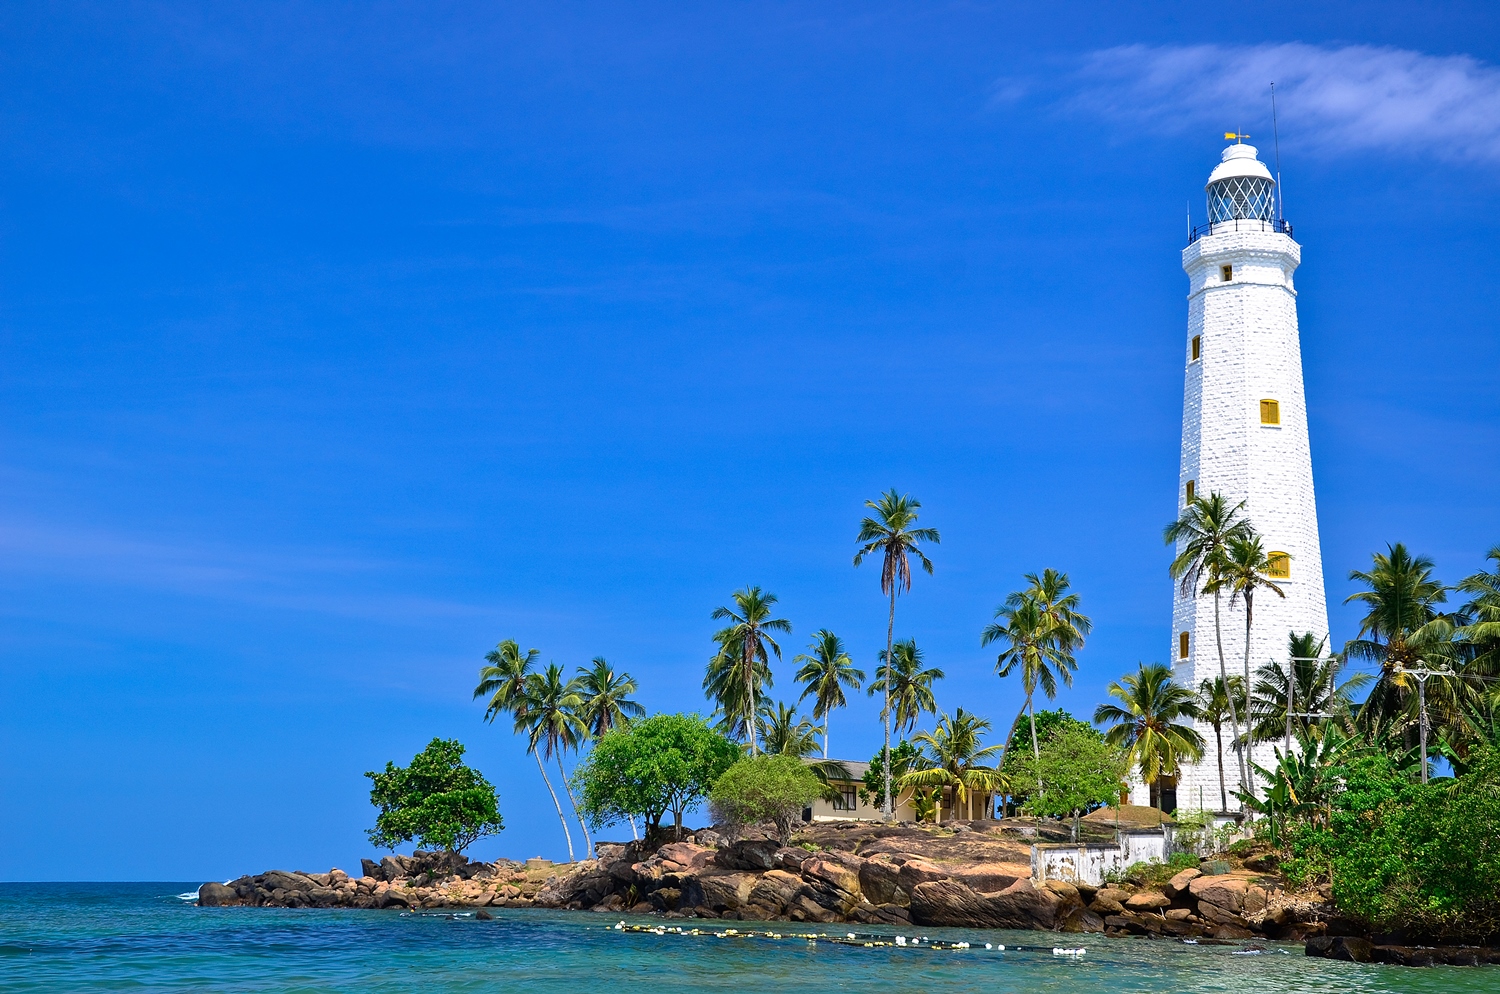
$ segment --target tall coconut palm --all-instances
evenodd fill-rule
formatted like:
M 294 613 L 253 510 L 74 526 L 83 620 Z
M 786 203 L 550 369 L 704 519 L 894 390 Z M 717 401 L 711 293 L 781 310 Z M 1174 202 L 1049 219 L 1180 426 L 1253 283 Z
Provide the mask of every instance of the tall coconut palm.
M 817 752 L 817 727 L 797 713 L 796 705 L 777 701 L 773 706 L 768 702 L 761 712 L 761 732 L 765 753 L 769 755 L 790 755 L 802 758 Z
M 1218 775 L 1221 797 L 1221 810 L 1228 811 L 1224 764 L 1222 727 L 1232 712 L 1231 696 L 1242 713 L 1245 708 L 1244 684 L 1236 677 L 1230 678 L 1227 684 L 1223 677 L 1201 680 L 1194 702 L 1194 708 L 1198 719 L 1208 722 L 1212 726 L 1215 735 Z M 1237 741 L 1234 747 L 1241 748 Z
M 515 640 L 503 640 L 485 656 L 487 665 L 480 668 L 480 681 L 473 694 L 474 699 L 487 698 L 485 720 L 492 723 L 499 714 L 511 715 L 516 733 L 526 731 L 529 736 L 528 753 L 534 757 L 557 812 L 566 839 L 570 862 L 575 858 L 571 833 L 563 810 L 543 764 L 543 754 L 537 750 L 538 740 L 531 736 L 533 718 L 527 709 L 534 704 L 529 694 L 530 683 L 539 676 L 532 670 L 540 654 L 535 648 L 522 652 Z
M 959 806 L 968 802 L 971 793 L 989 794 L 1007 789 L 1005 779 L 995 766 L 982 763 L 1000 751 L 1000 745 L 981 746 L 983 735 L 990 730 L 990 722 L 958 708 L 952 715 L 942 714 L 933 733 L 921 732 L 912 740 L 926 749 L 920 760 L 922 766 L 903 775 L 900 779 L 901 787 L 938 787 L 936 816 L 940 823 L 942 797 L 946 791 L 953 795 L 953 811 L 956 818 Z
M 890 657 L 881 652 L 879 676 L 869 687 L 869 695 L 884 694 L 893 718 L 892 727 L 909 733 L 922 712 L 937 714 L 932 684 L 945 676 L 939 668 L 924 668 L 923 652 L 916 644 L 914 638 L 893 644 L 892 651 L 894 662 L 887 662 Z
M 588 734 L 586 725 L 578 713 L 583 703 L 576 681 L 564 681 L 561 665 L 550 663 L 544 672 L 530 674 L 518 696 L 514 710 L 516 731 L 528 733 L 528 750 L 541 758 L 554 759 L 577 819 L 578 813 L 562 763 L 562 754 L 569 749 L 577 749 Z M 571 834 L 557 798 L 543 767 L 543 775 L 563 823 L 571 863 L 575 860 Z M 591 855 L 592 845 L 587 828 L 580 817 L 588 850 Z
M 866 556 L 880 551 L 882 557 L 881 590 L 890 600 L 887 645 L 882 661 L 892 661 L 895 608 L 897 595 L 911 588 L 910 556 L 915 556 L 930 575 L 934 567 L 920 547 L 922 543 L 941 544 L 937 529 L 915 527 L 921 503 L 907 495 L 898 495 L 893 487 L 876 501 L 866 501 L 866 506 L 874 510 L 876 514 L 863 518 L 856 541 L 863 544 L 852 561 L 857 568 Z M 893 818 L 891 772 L 887 765 L 884 776 L 883 818 L 888 821 Z M 883 710 L 885 740 L 883 756 L 890 757 L 891 717 L 891 699 L 888 689 Z M 884 687 L 889 688 L 893 681 L 886 679 Z
M 781 648 L 769 632 L 791 633 L 792 627 L 789 620 L 771 617 L 771 609 L 778 599 L 774 594 L 764 593 L 758 585 L 733 593 L 734 607 L 722 606 L 713 611 L 712 619 L 731 623 L 715 635 L 715 639 L 740 667 L 750 754 L 757 755 L 756 715 L 757 711 L 757 689 L 762 671 L 769 686 L 769 651 L 781 659 Z
M 1034 693 L 1039 685 L 1049 700 L 1055 698 L 1059 679 L 1069 687 L 1077 664 L 1072 653 L 1073 638 L 1045 611 L 1041 602 L 1027 592 L 1012 595 L 995 613 L 996 621 L 987 626 L 982 633 L 982 646 L 999 641 L 1005 644 L 996 661 L 996 674 L 1003 678 L 1020 671 L 1025 696 L 1022 707 L 1008 733 L 1005 744 L 1007 751 L 1022 713 L 1031 713 L 1031 734 L 1034 757 L 1040 758 L 1034 708 Z
M 579 667 L 576 688 L 582 702 L 577 712 L 592 737 L 601 737 L 609 731 L 645 714 L 645 708 L 629 698 L 638 690 L 637 682 L 627 673 L 616 673 L 604 657 L 594 657 L 591 668 Z
M 1006 602 L 1019 605 L 1024 599 L 1034 601 L 1050 622 L 1057 642 L 1066 651 L 1070 653 L 1082 648 L 1092 627 L 1091 619 L 1079 611 L 1081 600 L 1078 594 L 1072 593 L 1068 575 L 1047 567 L 1041 574 L 1031 573 L 1023 575 L 1029 584 L 1026 590 L 1010 594 Z
M 747 685 L 740 644 L 733 640 L 723 641 L 722 632 L 714 635 L 720 649 L 708 660 L 702 685 L 706 699 L 714 703 L 713 714 L 719 718 L 717 728 L 722 734 L 747 743 L 751 734 L 747 721 L 752 686 Z M 773 677 L 768 662 L 756 659 L 751 672 L 755 694 L 757 715 L 764 712 L 763 690 L 772 685 Z
M 814 634 L 808 653 L 795 656 L 793 662 L 803 663 L 793 678 L 805 688 L 798 702 L 810 696 L 814 702 L 812 716 L 823 721 L 823 757 L 829 757 L 829 716 L 834 709 L 844 707 L 847 703 L 844 688 L 856 691 L 860 689 L 866 674 L 855 666 L 841 639 L 831 631 L 823 629 Z
M 1221 493 L 1214 492 L 1206 497 L 1199 496 L 1188 502 L 1181 517 L 1164 530 L 1164 541 L 1175 547 L 1176 553 L 1169 569 L 1170 576 L 1179 582 L 1182 593 L 1194 597 L 1211 592 L 1214 599 L 1214 629 L 1221 680 L 1228 680 L 1227 665 L 1223 647 L 1221 619 L 1221 586 L 1216 582 L 1224 569 L 1229 543 L 1252 533 L 1252 527 L 1244 515 L 1246 501 L 1231 506 Z M 1234 741 L 1239 742 L 1241 725 L 1236 702 L 1230 697 L 1231 727 Z M 1247 755 L 1237 753 L 1238 781 L 1242 790 L 1248 784 Z
M 1176 776 L 1183 760 L 1199 761 L 1204 753 L 1204 740 L 1192 725 L 1180 720 L 1196 718 L 1194 694 L 1173 682 L 1171 668 L 1158 663 L 1141 665 L 1137 673 L 1128 675 L 1108 686 L 1107 693 L 1120 704 L 1100 704 L 1092 717 L 1096 724 L 1113 726 L 1104 734 L 1107 743 L 1127 751 L 1128 758 L 1150 789 L 1152 806 L 1159 806 L 1161 776 Z
M 1265 549 L 1261 537 L 1251 531 L 1230 540 L 1219 576 L 1209 584 L 1212 589 L 1227 588 L 1231 594 L 1231 607 L 1238 600 L 1244 600 L 1246 615 L 1242 680 L 1247 688 L 1252 686 L 1250 663 L 1252 647 L 1253 605 L 1255 593 L 1260 589 L 1284 598 L 1285 592 L 1268 576 L 1281 565 L 1272 561 Z M 1254 793 L 1254 771 L 1247 762 L 1247 793 Z M 1249 753 L 1247 746 L 1243 754 L 1248 758 Z

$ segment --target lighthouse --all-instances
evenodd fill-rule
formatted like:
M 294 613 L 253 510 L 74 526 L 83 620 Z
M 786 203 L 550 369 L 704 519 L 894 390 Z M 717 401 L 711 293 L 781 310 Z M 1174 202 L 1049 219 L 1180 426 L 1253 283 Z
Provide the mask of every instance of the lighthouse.
M 1328 627 L 1300 348 L 1294 275 L 1302 252 L 1279 209 L 1277 182 L 1252 146 L 1238 141 L 1224 149 L 1205 186 L 1208 222 L 1192 230 L 1181 260 L 1189 281 L 1187 333 L 1181 347 L 1185 381 L 1181 453 L 1176 505 L 1178 517 L 1195 495 L 1222 494 L 1232 506 L 1244 501 L 1244 513 L 1261 536 L 1274 568 L 1267 574 L 1286 596 L 1262 590 L 1255 595 L 1249 657 L 1251 673 L 1273 660 L 1287 666 L 1289 634 L 1311 632 L 1326 638 Z M 1192 690 L 1220 675 L 1213 596 L 1183 591 L 1174 583 L 1171 652 L 1176 682 Z M 1183 766 L 1174 784 L 1163 783 L 1162 809 L 1213 810 L 1221 808 L 1217 751 L 1213 726 L 1201 721 L 1196 725 L 1206 744 L 1203 762 Z M 1246 641 L 1244 603 L 1230 603 L 1228 593 L 1221 595 L 1219 630 L 1228 675 L 1243 675 Z M 1234 811 L 1237 765 L 1227 722 L 1223 728 L 1225 777 Z M 1275 762 L 1272 743 L 1253 747 L 1251 760 L 1269 768 Z

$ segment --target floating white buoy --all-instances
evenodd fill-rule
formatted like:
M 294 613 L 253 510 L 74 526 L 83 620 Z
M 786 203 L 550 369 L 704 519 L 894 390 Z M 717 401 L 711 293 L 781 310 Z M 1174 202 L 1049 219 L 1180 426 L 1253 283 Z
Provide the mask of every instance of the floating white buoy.
M 854 933 L 847 933 L 847 938 L 850 939 L 854 939 L 856 938 L 856 934 Z
M 1082 956 L 1087 950 L 1083 948 L 1058 948 L 1054 947 L 1052 951 L 1054 956 L 1061 956 L 1077 958 Z
M 907 943 L 906 937 L 898 935 L 895 938 L 896 945 L 904 947 Z

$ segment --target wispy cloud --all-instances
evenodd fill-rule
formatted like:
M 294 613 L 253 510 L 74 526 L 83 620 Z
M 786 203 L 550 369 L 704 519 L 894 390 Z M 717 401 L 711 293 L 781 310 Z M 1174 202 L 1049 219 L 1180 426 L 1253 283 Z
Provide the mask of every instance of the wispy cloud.
M 1125 46 L 1091 53 L 1081 73 L 1083 88 L 1073 99 L 1075 109 L 1117 121 L 1133 121 L 1158 129 L 1269 127 L 1269 84 L 1275 82 L 1283 138 L 1292 138 L 1303 148 L 1323 154 L 1373 149 L 1471 162 L 1500 161 L 1500 69 L 1468 56 L 1435 56 L 1407 50 L 1364 46 L 1327 47 L 1298 43 L 1245 46 Z
M 71 582 L 133 588 L 242 603 L 253 607 L 312 612 L 393 623 L 425 623 L 434 619 L 485 615 L 491 608 L 391 589 L 390 576 L 410 574 L 412 563 L 398 564 L 314 550 L 252 550 L 223 545 L 162 542 L 90 528 L 0 517 L 0 577 L 48 576 Z

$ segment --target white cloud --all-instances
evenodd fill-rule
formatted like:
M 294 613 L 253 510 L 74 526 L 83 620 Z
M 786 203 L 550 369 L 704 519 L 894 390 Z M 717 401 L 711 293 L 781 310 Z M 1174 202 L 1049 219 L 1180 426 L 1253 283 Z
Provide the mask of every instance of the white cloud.
M 1434 56 L 1407 50 L 1361 46 L 1329 47 L 1289 43 L 1250 46 L 1120 47 L 1091 53 L 1081 74 L 1085 87 L 1073 102 L 1075 109 L 1113 121 L 1132 120 L 1163 130 L 1247 128 L 1261 147 L 1270 145 L 1269 83 L 1275 82 L 1282 137 L 1310 151 L 1333 155 L 1354 150 L 1375 149 L 1461 161 L 1500 161 L 1500 69 L 1468 56 Z

